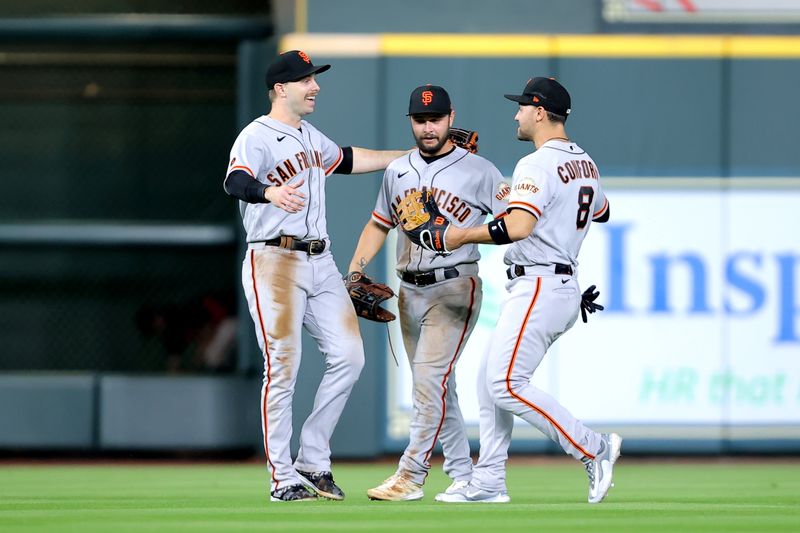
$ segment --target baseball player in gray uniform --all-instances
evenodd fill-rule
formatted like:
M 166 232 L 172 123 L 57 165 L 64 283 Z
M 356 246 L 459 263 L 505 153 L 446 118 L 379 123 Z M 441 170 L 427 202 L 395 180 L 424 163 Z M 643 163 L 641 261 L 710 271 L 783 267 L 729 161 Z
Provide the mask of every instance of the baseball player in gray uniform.
M 482 299 L 481 280 L 478 276 L 479 251 L 476 245 L 465 246 L 444 258 L 411 243 L 402 232 L 398 236 L 396 270 L 402 281 L 399 293 L 399 309 L 401 330 L 413 377 L 413 414 L 410 424 L 410 440 L 395 473 L 378 486 L 366 492 L 374 500 L 405 501 L 423 499 L 422 487 L 431 465 L 429 461 L 437 439 L 441 439 L 444 455 L 444 470 L 453 481 L 446 493 L 463 491 L 472 475 L 472 462 L 465 427 L 456 392 L 455 365 L 477 321 Z M 487 214 L 498 215 L 505 212 L 506 202 L 501 193 L 502 175 L 494 165 L 485 159 L 453 144 L 448 137 L 455 116 L 448 93 L 441 86 L 424 85 L 411 92 L 408 114 L 418 149 L 392 162 L 386 170 L 371 219 L 364 228 L 350 264 L 350 271 L 362 271 L 383 245 L 388 232 L 398 224 L 396 208 L 402 197 L 416 190 L 430 190 L 444 214 L 456 226 L 471 227 L 482 224 Z
M 294 50 L 282 54 L 267 68 L 266 81 L 271 103 L 270 114 L 258 118 L 243 129 L 233 145 L 224 186 L 227 193 L 239 199 L 248 246 L 242 269 L 242 283 L 265 362 L 260 411 L 272 501 L 297 501 L 317 498 L 317 494 L 338 501 L 345 495 L 334 482 L 331 469 L 329 440 L 365 361 L 356 315 L 332 256 L 326 224 L 325 182 L 332 173 L 361 173 L 383 169 L 405 151 L 375 151 L 352 147 L 341 148 L 301 117 L 313 112 L 320 89 L 315 75 L 330 69 L 329 65 L 315 66 L 304 52 Z M 292 430 L 292 400 L 301 354 L 301 327 L 312 334 L 325 358 L 326 369 L 316 395 L 313 410 L 303 425 L 297 458 L 292 464 L 289 447 Z
M 456 225 L 447 229 L 445 240 L 448 249 L 453 250 L 466 243 L 510 244 L 504 258 L 508 268 L 507 296 L 489 347 L 482 361 L 479 377 L 480 435 L 480 456 L 471 481 L 465 492 L 448 496 L 446 502 L 509 502 L 505 480 L 505 467 L 513 426 L 513 414 L 521 417 L 560 445 L 566 452 L 584 463 L 589 479 L 589 503 L 600 503 L 611 487 L 613 466 L 619 455 L 622 439 L 618 434 L 600 434 L 585 426 L 553 398 L 529 382 L 550 345 L 576 322 L 579 310 L 586 307 L 587 292 L 581 295 L 577 280 L 578 252 L 592 222 L 606 222 L 610 215 L 609 203 L 602 190 L 596 165 L 586 152 L 567 137 L 564 124 L 570 112 L 571 99 L 566 89 L 554 79 L 538 77 L 528 81 L 521 95 L 505 95 L 517 103 L 518 139 L 535 143 L 536 151 L 520 160 L 514 170 L 507 216 L 476 228 L 463 229 Z

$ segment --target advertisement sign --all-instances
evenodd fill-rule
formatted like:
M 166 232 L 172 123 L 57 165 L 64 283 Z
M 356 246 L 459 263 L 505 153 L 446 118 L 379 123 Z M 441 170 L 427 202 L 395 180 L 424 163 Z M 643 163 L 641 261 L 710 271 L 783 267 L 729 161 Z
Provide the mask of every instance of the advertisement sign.
M 592 315 L 587 325 L 579 321 L 552 346 L 531 382 L 551 394 L 588 425 L 597 429 L 629 427 L 628 436 L 718 438 L 724 427 L 726 438 L 800 438 L 800 239 L 794 228 L 800 227 L 800 189 L 758 190 L 720 188 L 703 190 L 651 189 L 610 189 L 611 219 L 607 224 L 593 224 L 580 252 L 578 274 L 582 289 L 595 283 L 606 311 Z M 492 333 L 505 292 L 505 266 L 502 262 L 503 246 L 482 246 L 480 270 L 484 285 L 484 302 L 479 321 L 456 369 L 461 407 L 473 437 L 477 435 L 478 409 L 476 393 L 477 367 Z M 389 368 L 389 438 L 406 439 L 412 383 L 398 325 L 391 333 L 401 366 Z M 514 438 L 541 438 L 540 433 L 519 420 Z M 388 279 L 397 280 L 390 257 Z
M 643 22 L 652 23 L 794 23 L 800 18 L 800 7 L 795 0 L 701 0 L 603 0 L 603 16 L 606 21 L 614 23 L 639 23 Z

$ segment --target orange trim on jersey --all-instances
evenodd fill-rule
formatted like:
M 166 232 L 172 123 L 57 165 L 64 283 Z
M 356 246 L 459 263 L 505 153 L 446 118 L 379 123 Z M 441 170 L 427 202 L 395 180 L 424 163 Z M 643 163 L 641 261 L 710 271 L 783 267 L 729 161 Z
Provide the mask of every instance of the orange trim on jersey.
M 242 169 L 247 171 L 251 176 L 255 178 L 255 174 L 253 172 L 250 168 L 246 166 L 239 165 L 237 166 L 231 167 L 231 171 L 238 169 Z
M 263 424 L 264 440 L 264 447 L 267 461 L 271 469 L 271 475 L 277 490 L 279 483 L 275 476 L 275 468 L 270 458 L 268 446 L 268 412 L 267 408 L 269 389 L 271 382 L 271 363 L 268 345 L 268 340 L 261 310 L 256 281 L 254 251 L 250 250 L 251 274 L 258 315 L 260 329 L 262 334 L 267 370 L 262 403 L 261 408 Z
M 602 208 L 593 214 L 593 218 L 597 218 L 597 217 L 601 216 L 608 206 L 608 202 L 607 198 L 606 198 L 602 207 Z
M 512 201 L 514 202 L 509 202 L 509 208 L 513 205 L 521 205 L 531 209 L 535 211 L 537 215 L 537 218 L 541 216 L 541 211 L 535 206 L 531 204 L 525 202 L 519 201 Z
M 511 385 L 511 377 L 517 353 L 520 346 L 527 323 L 531 313 L 535 305 L 541 290 L 541 277 L 537 277 L 537 284 L 535 292 L 522 324 L 512 355 L 506 377 L 506 388 L 510 395 L 535 411 L 543 417 L 577 449 L 587 457 L 594 461 L 595 457 L 583 448 L 548 414 L 540 408 L 513 391 Z
M 341 148 L 339 150 L 339 155 L 336 161 L 329 167 L 325 170 L 325 175 L 327 176 L 335 170 L 341 162 L 343 158 L 343 152 Z
M 439 424 L 435 433 L 431 444 L 431 448 L 427 451 L 423 461 L 424 464 L 428 465 L 428 460 L 434 448 L 445 419 L 446 413 L 446 408 L 447 382 L 452 371 L 468 330 L 472 314 L 472 309 L 475 301 L 474 294 L 475 296 L 476 283 L 474 278 L 470 277 L 471 286 L 470 301 L 469 307 L 464 326 L 461 336 L 448 368 L 441 382 L 442 392 L 441 398 L 442 404 L 442 413 Z M 428 470 L 425 475 L 427 478 Z
M 391 222 L 392 221 L 387 220 L 374 211 L 372 213 L 372 217 L 378 222 L 386 226 L 390 229 L 394 228 L 395 225 Z
M 499 219 L 506 216 L 508 213 L 509 212 L 505 211 L 503 212 L 494 216 L 495 219 Z

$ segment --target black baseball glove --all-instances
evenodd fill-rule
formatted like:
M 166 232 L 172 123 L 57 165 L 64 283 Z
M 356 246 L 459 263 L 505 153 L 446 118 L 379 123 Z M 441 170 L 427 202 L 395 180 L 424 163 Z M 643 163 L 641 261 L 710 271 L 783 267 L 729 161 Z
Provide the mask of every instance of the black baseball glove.
M 478 152 L 478 132 L 459 128 L 455 128 L 451 127 L 449 137 L 452 142 L 458 146 L 467 150 L 474 154 Z
M 396 316 L 391 312 L 381 307 L 383 302 L 394 296 L 393 290 L 385 284 L 374 282 L 361 272 L 354 271 L 348 273 L 344 278 L 345 286 L 358 316 L 372 321 L 381 322 L 389 322 L 395 320 Z
M 402 199 L 397 208 L 397 213 L 400 224 L 404 232 L 413 243 L 439 255 L 448 255 L 452 253 L 446 248 L 445 238 L 450 222 L 440 211 L 431 193 L 426 190 L 412 192 Z
M 600 292 L 595 290 L 597 286 L 592 285 L 584 291 L 581 297 L 580 308 L 583 322 L 587 324 L 588 320 L 587 313 L 590 314 L 595 312 L 604 310 L 604 306 L 594 302 L 599 296 Z

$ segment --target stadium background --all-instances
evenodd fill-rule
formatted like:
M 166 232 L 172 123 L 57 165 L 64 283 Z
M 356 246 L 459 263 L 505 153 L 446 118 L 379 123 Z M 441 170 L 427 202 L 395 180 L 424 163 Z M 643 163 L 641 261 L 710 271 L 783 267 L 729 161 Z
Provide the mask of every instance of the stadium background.
M 782 10 L 770 11 L 763 2 L 728 2 L 739 9 L 686 11 L 684 2 L 503 1 L 371 2 L 364 0 L 276 2 L 241 1 L 213 2 L 7 2 L 0 8 L 0 172 L 5 186 L 0 211 L 0 450 L 11 454 L 36 452 L 127 453 L 191 451 L 261 455 L 257 405 L 261 361 L 239 292 L 240 226 L 235 205 L 220 189 L 229 148 L 240 127 L 267 110 L 262 74 L 276 49 L 300 48 L 334 68 L 321 79 L 321 102 L 311 120 L 339 144 L 391 149 L 411 145 L 405 113 L 408 92 L 420 83 L 439 83 L 451 91 L 459 125 L 480 130 L 481 152 L 507 176 L 530 147 L 514 139 L 513 107 L 500 95 L 519 90 L 530 75 L 555 75 L 571 89 L 575 106 L 567 130 L 597 160 L 615 206 L 613 225 L 593 230 L 582 256 L 582 283 L 598 283 L 610 309 L 559 341 L 557 360 L 540 373 L 578 415 L 626 434 L 626 453 L 800 452 L 800 290 L 797 283 L 800 157 L 794 141 L 800 106 L 793 94 L 800 81 L 800 7 L 777 1 Z M 361 324 L 369 359 L 331 444 L 336 457 L 373 458 L 403 447 L 403 375 L 390 364 L 384 328 Z M 378 190 L 379 174 L 333 178 L 327 189 L 333 252 L 344 269 Z M 298 422 L 310 410 L 323 362 L 307 337 L 294 407 Z M 512 450 L 557 453 L 550 444 L 520 426 Z M 212 338 L 223 339 L 233 323 L 236 330 L 229 358 L 199 357 Z M 597 375 L 626 394 L 594 397 L 584 379 Z M 389 275 L 391 262 L 384 256 L 373 272 Z M 461 380 L 460 396 L 468 396 L 469 380 Z

